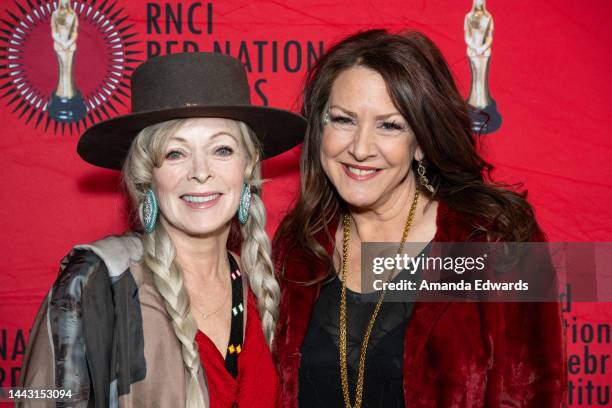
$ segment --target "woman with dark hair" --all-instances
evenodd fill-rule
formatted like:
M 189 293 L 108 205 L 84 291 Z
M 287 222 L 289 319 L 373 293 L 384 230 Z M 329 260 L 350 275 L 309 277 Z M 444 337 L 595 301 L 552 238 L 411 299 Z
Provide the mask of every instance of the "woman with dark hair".
M 466 105 L 459 92 L 440 50 L 424 35 L 414 32 L 399 36 L 374 29 L 351 36 L 331 48 L 310 71 L 304 93 L 303 112 L 309 123 L 301 159 L 301 193 L 297 204 L 282 223 L 275 239 L 275 261 L 281 277 L 281 299 L 275 350 L 281 372 L 282 406 L 371 407 L 562 407 L 566 385 L 560 306 L 555 303 L 383 302 L 385 292 L 374 293 L 378 302 L 369 302 L 361 292 L 361 242 L 521 242 L 545 240 L 524 193 L 516 193 L 489 179 L 493 166 L 479 156 Z

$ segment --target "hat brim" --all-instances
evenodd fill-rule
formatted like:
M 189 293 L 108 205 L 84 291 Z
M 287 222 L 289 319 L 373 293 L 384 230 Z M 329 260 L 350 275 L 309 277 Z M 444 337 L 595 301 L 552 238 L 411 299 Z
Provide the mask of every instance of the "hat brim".
M 273 108 L 247 105 L 248 106 L 189 106 L 164 110 L 147 111 L 124 115 L 101 122 L 86 130 L 77 144 L 77 152 L 86 161 L 94 165 L 111 169 L 121 169 L 132 142 L 137 134 L 145 127 L 165 121 L 182 118 L 210 117 L 225 118 L 242 121 L 249 125 L 256 135 L 262 147 L 263 153 L 263 160 L 280 154 L 296 146 L 303 141 L 306 125 L 305 119 L 301 116 L 288 111 Z

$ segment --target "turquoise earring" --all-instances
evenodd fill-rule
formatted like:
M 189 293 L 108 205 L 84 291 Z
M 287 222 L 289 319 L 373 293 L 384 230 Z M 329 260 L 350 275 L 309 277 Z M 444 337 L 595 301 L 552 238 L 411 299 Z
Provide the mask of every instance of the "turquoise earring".
M 250 185 L 244 183 L 241 195 L 239 207 L 238 212 L 238 216 L 239 220 L 242 225 L 246 224 L 248 219 L 250 206 L 251 202 L 251 192 Z
M 156 222 L 158 214 L 158 203 L 155 194 L 152 189 L 148 189 L 145 193 L 144 200 L 142 208 L 142 217 L 144 225 L 145 231 L 148 233 L 152 233 L 155 229 Z

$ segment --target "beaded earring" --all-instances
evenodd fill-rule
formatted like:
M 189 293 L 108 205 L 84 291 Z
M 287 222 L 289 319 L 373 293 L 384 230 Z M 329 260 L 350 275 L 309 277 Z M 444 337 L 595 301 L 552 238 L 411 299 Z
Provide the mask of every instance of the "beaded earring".
M 418 160 L 418 163 L 417 172 L 419 176 L 419 180 L 420 184 L 424 187 L 433 195 L 435 191 L 434 187 L 430 184 L 428 179 L 425 174 L 426 173 L 426 169 L 424 165 L 423 164 L 423 160 Z

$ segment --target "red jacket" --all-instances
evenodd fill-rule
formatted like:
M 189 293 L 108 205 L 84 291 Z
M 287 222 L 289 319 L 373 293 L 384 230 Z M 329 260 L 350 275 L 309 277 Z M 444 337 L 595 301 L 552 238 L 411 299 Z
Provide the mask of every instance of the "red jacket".
M 560 307 L 558 303 L 511 303 L 417 302 L 407 326 L 404 343 L 404 367 L 403 388 L 406 406 L 410 408 L 455 407 L 527 407 L 542 408 L 566 406 L 567 377 L 565 359 L 565 345 Z M 297 407 L 298 375 L 301 357 L 300 351 L 321 285 L 304 286 L 287 280 L 303 282 L 325 275 L 323 267 L 304 263 L 298 253 L 285 254 L 285 279 L 280 280 L 282 290 L 276 340 L 275 356 L 281 373 L 281 407 Z M 434 242 L 465 242 L 472 229 L 461 214 L 440 202 L 436 219 L 437 229 Z M 321 238 L 323 245 L 330 255 L 333 243 Z M 332 237 L 338 224 L 331 227 Z

